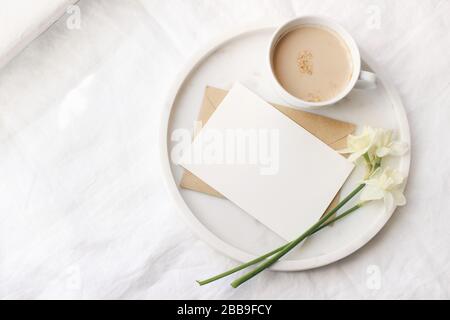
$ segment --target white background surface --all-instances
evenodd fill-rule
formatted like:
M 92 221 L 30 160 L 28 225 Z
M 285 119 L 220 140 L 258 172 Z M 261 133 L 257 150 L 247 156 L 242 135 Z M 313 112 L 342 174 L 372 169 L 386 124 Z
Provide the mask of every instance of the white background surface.
M 63 14 L 70 4 L 75 2 L 75 0 L 41 0 L 37 3 L 35 0 L 0 0 L 1 7 L 0 14 L 1 27 L 0 30 L 0 68 L 4 65 L 27 45 L 32 40 L 42 32 L 44 31 Z
M 448 146 L 450 110 L 450 61 L 447 56 L 450 49 L 450 1 L 255 1 L 181 1 L 81 0 L 81 29 L 68 29 L 64 17 L 35 41 L 0 72 L 0 298 L 287 298 L 450 298 L 450 195 L 450 152 Z M 293 273 L 265 272 L 238 289 L 231 289 L 228 278 L 206 287 L 198 287 L 193 280 L 225 270 L 236 263 L 217 253 L 195 238 L 178 217 L 163 186 L 158 161 L 157 131 L 165 97 L 178 71 L 191 55 L 213 37 L 234 26 L 264 20 L 283 20 L 298 15 L 315 13 L 334 17 L 352 33 L 362 48 L 372 54 L 377 63 L 384 66 L 401 95 L 408 113 L 412 138 L 412 165 L 407 191 L 408 205 L 399 209 L 383 230 L 364 248 L 340 262 L 312 271 Z

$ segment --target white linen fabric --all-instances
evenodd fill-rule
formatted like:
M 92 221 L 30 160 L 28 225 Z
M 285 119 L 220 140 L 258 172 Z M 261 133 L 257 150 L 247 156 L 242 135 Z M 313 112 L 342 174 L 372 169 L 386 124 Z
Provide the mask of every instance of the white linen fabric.
M 75 0 L 42 0 L 38 1 L 32 0 L 0 0 L 0 21 L 1 25 L 0 32 L 0 68 L 4 65 L 17 54 L 32 40 L 47 28 L 63 14 L 66 9 L 70 12 L 69 5 L 77 1 Z
M 177 0 L 83 0 L 78 3 L 81 21 L 80 28 L 67 28 L 66 16 L 53 25 L 0 71 L 0 298 L 190 298 L 259 299 L 338 298 L 450 298 L 450 217 L 448 213 L 450 206 L 450 151 L 448 147 L 450 105 L 450 34 L 450 1 L 379 1 L 353 0 L 345 1 Z M 166 95 L 178 71 L 195 51 L 226 29 L 263 20 L 279 21 L 303 14 L 321 14 L 333 17 L 349 29 L 363 49 L 371 54 L 390 76 L 401 95 L 406 107 L 412 134 L 412 168 L 406 192 L 408 204 L 398 210 L 382 231 L 365 247 L 342 261 L 315 270 L 287 273 L 265 272 L 236 290 L 229 286 L 230 278 L 199 288 L 194 280 L 223 271 L 236 263 L 210 248 L 194 236 L 179 218 L 163 185 L 158 160 L 157 128 Z M 0 19 L 1 36 L 7 34 Z

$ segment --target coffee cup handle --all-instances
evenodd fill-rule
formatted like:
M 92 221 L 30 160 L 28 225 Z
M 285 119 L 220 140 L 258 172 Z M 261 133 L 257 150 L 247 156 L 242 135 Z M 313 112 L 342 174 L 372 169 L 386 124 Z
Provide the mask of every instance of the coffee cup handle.
M 371 89 L 376 88 L 376 76 L 374 73 L 366 71 L 361 70 L 360 73 L 358 80 L 357 80 L 355 85 L 355 89 Z

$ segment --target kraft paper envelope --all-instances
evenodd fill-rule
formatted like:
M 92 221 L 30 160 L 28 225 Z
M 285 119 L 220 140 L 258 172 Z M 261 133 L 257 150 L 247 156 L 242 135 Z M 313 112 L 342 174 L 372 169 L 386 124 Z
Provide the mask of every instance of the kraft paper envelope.
M 283 105 L 271 104 L 276 108 L 305 129 L 331 147 L 336 150 L 342 149 L 346 147 L 346 139 L 348 135 L 354 132 L 356 126 L 353 124 L 306 112 L 290 108 Z M 204 95 L 202 103 L 197 120 L 200 125 L 204 125 L 227 94 L 228 91 L 209 86 L 207 86 Z M 220 193 L 201 180 L 190 172 L 185 170 L 179 185 L 183 188 L 192 190 L 219 197 L 223 197 Z M 329 207 L 333 206 L 337 203 L 338 197 L 337 195 Z
M 283 238 L 288 241 L 293 239 L 317 221 L 326 209 L 355 166 L 301 126 L 242 85 L 236 83 L 217 108 L 195 138 L 190 147 L 180 159 L 179 164 L 210 185 L 239 207 Z M 211 147 L 211 137 L 222 137 L 234 128 L 244 132 L 252 130 L 276 133 L 276 137 L 269 149 L 273 151 L 269 168 L 261 163 L 247 162 L 204 162 L 195 160 L 199 153 L 208 150 L 218 155 Z M 218 148 L 223 148 L 223 144 L 218 144 Z M 220 149 L 226 153 L 228 149 Z

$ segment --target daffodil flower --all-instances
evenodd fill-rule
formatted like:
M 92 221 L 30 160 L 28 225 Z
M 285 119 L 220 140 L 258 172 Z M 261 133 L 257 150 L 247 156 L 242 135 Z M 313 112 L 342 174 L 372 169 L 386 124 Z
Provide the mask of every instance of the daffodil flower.
M 370 127 L 364 127 L 363 132 L 359 135 L 349 135 L 347 139 L 347 148 L 343 149 L 344 150 L 339 150 L 340 153 L 345 154 L 350 154 L 348 159 L 353 162 L 355 162 L 365 154 L 369 154 L 373 147 L 376 141 L 377 135 L 377 131 Z
M 365 187 L 360 196 L 360 200 L 363 202 L 374 200 L 379 200 L 384 199 L 385 207 L 389 210 L 396 206 L 401 206 L 406 204 L 406 200 L 402 192 L 402 185 L 405 177 L 398 171 L 390 168 L 383 169 L 379 168 L 371 175 L 371 177 L 364 181 Z
M 375 150 L 375 155 L 380 158 L 390 155 L 394 156 L 398 156 L 402 155 L 407 152 L 408 146 L 405 142 L 393 141 L 393 134 L 392 130 L 385 130 L 379 129 L 377 131 L 377 135 L 374 146 Z

